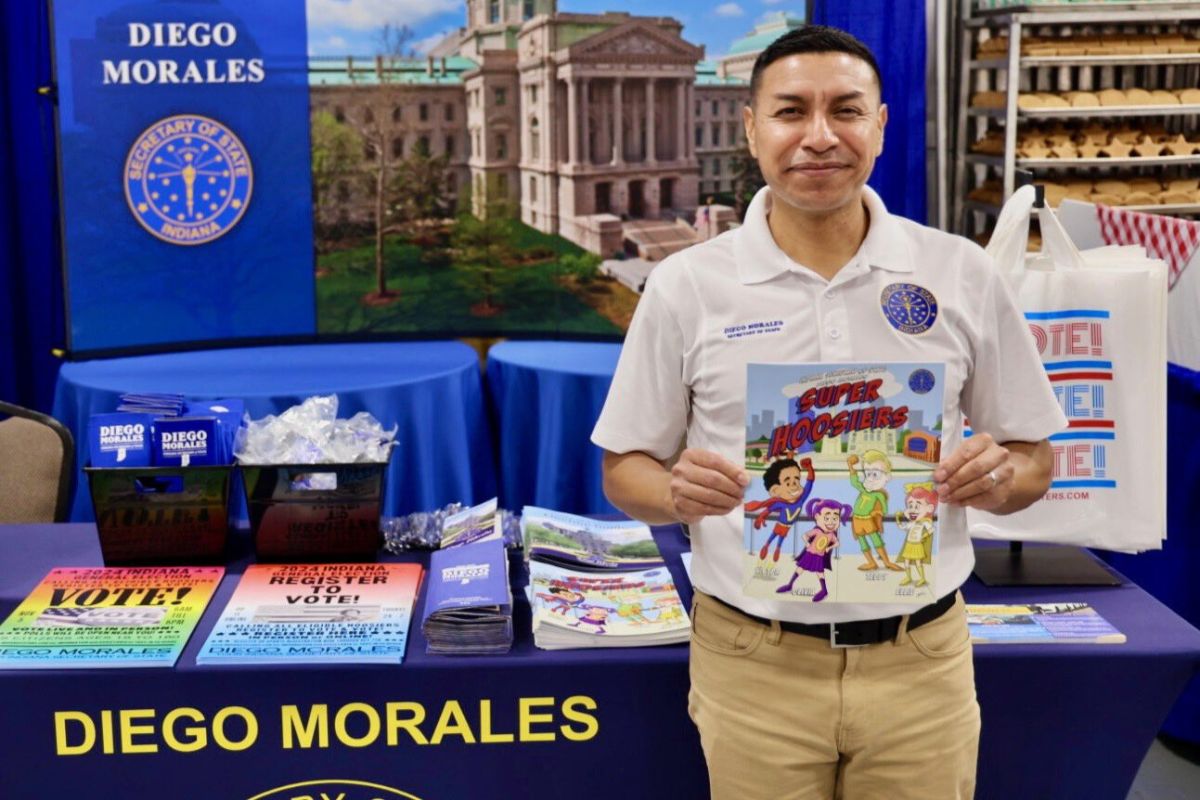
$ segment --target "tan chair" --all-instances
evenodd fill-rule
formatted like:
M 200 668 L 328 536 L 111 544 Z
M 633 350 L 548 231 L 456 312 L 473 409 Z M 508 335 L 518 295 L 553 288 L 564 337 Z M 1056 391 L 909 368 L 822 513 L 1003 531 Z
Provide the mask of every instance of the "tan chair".
M 74 467 L 74 445 L 71 433 L 54 418 L 25 408 L 0 401 L 0 523 L 62 522 L 66 519 L 70 484 Z

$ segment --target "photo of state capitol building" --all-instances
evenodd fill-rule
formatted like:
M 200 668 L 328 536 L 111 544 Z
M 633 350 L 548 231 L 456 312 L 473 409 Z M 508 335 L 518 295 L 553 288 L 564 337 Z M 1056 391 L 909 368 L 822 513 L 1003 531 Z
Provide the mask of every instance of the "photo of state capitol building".
M 449 35 L 422 59 L 385 59 L 381 57 L 311 57 L 308 65 L 312 113 L 328 112 L 338 120 L 374 118 L 368 98 L 382 86 L 403 87 L 405 93 L 383 124 L 388 159 L 401 160 L 419 146 L 434 156 L 448 155 L 453 189 L 470 188 L 476 214 L 483 213 L 479 198 L 499 196 L 517 210 L 524 224 L 558 235 L 606 257 L 634 242 L 643 256 L 656 260 L 697 240 L 696 211 L 712 194 L 733 190 L 733 157 L 744 147 L 742 109 L 748 99 L 749 76 L 756 56 L 773 40 L 803 21 L 781 13 L 767 19 L 716 62 L 703 61 L 704 49 L 682 38 L 683 24 L 674 19 L 609 12 L 602 14 L 558 13 L 555 0 L 467 0 L 467 26 Z M 369 218 L 372 200 L 352 181 L 338 186 L 340 215 L 354 219 Z

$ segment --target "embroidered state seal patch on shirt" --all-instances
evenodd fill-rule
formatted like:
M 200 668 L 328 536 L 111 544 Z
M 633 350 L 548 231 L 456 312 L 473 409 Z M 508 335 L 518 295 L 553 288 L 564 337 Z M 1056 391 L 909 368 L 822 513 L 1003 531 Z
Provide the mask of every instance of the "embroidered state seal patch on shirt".
M 884 316 L 891 326 L 900 332 L 912 335 L 923 334 L 932 327 L 938 317 L 938 303 L 936 297 L 928 290 L 918 285 L 909 283 L 895 283 L 885 287 L 881 296 L 881 308 Z

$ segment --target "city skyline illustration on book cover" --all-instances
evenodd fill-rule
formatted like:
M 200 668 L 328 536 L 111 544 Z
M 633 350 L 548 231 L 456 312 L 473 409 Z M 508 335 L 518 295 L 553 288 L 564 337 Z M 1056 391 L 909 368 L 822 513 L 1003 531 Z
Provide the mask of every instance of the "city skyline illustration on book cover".
M 928 603 L 936 599 L 938 500 L 932 476 L 940 458 L 943 411 L 944 364 L 937 363 L 748 364 L 747 369 L 745 467 L 750 479 L 743 507 L 743 588 L 748 596 L 793 602 Z

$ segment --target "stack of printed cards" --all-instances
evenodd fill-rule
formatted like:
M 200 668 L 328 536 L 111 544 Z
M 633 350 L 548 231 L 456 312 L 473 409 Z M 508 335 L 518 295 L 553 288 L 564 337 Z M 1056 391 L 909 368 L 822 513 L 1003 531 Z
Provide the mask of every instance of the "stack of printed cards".
M 242 423 L 244 404 L 239 398 L 204 401 L 184 401 L 180 395 L 146 395 L 123 394 L 118 413 L 94 414 L 89 418 L 89 445 L 90 465 L 94 467 L 178 467 L 232 464 L 235 440 Z
M 183 415 L 186 407 L 186 402 L 183 395 L 170 393 L 125 393 L 120 396 L 120 404 L 117 410 L 121 412 L 144 413 L 162 417 L 171 417 Z

